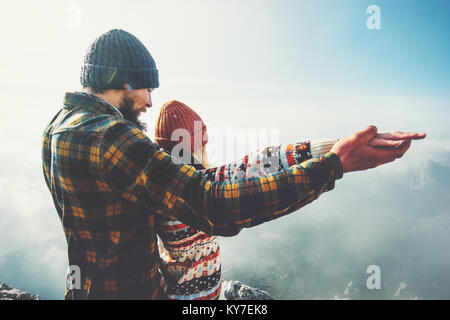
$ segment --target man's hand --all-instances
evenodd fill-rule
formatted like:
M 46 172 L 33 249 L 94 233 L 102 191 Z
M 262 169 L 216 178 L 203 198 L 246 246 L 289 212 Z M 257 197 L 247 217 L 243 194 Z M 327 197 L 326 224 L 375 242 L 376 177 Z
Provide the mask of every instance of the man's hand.
M 412 139 L 423 139 L 426 134 L 398 132 L 377 134 L 377 128 L 374 126 L 369 126 L 363 130 L 341 140 L 336 143 L 330 151 L 339 156 L 342 164 L 344 173 L 348 172 L 364 170 L 376 167 L 383 164 L 391 162 L 398 158 L 402 157 L 405 152 L 409 149 Z

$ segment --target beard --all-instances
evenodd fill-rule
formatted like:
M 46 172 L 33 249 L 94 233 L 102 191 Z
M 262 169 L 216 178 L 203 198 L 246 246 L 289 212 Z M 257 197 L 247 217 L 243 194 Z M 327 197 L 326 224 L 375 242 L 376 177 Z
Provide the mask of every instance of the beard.
M 134 101 L 130 98 L 126 96 L 124 96 L 121 100 L 119 104 L 120 110 L 125 119 L 130 121 L 136 125 L 141 131 L 146 132 L 147 130 L 147 124 L 139 120 L 138 117 L 139 111 L 137 111 L 133 109 L 134 105 Z

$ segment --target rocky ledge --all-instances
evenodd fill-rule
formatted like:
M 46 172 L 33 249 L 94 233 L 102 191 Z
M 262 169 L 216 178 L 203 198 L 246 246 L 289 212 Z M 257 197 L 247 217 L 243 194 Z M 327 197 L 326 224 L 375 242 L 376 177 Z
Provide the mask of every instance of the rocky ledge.
M 12 288 L 7 285 L 4 283 L 0 282 L 0 300 L 40 300 L 39 296 L 37 295 L 33 295 L 22 291 L 18 289 Z
M 224 300 L 272 300 L 273 298 L 265 291 L 248 286 L 239 281 L 222 281 L 222 291 L 219 299 Z M 12 288 L 4 283 L 0 282 L 0 300 L 40 300 L 39 295 L 33 295 L 22 291 L 18 289 Z
M 273 300 L 273 298 L 265 291 L 248 286 L 239 281 L 222 281 L 222 290 L 219 299 L 222 300 Z

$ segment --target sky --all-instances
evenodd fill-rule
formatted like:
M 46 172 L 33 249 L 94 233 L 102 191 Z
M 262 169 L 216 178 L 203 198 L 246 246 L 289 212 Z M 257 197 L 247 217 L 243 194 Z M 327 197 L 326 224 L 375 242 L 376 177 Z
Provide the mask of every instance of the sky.
M 300 212 L 243 232 L 236 237 L 222 239 L 224 276 L 267 289 L 274 297 L 282 299 L 323 298 L 450 298 L 450 288 L 444 272 L 450 268 L 449 235 L 450 204 L 447 199 L 450 164 L 450 132 L 448 128 L 450 96 L 450 1 L 432 0 L 256 1 L 81 1 L 18 1 L 2 4 L 0 27 L 2 34 L 0 93 L 4 107 L 0 121 L 0 190 L 0 281 L 51 299 L 62 299 L 64 271 L 67 266 L 65 238 L 42 175 L 40 152 L 41 135 L 45 126 L 61 107 L 64 92 L 80 90 L 79 75 L 85 49 L 100 34 L 112 28 L 122 28 L 136 35 L 151 52 L 160 74 L 160 87 L 153 92 L 153 108 L 141 117 L 149 126 L 150 138 L 159 108 L 165 101 L 174 99 L 184 102 L 199 113 L 207 125 L 210 138 L 207 148 L 212 162 L 217 165 L 234 160 L 257 147 L 320 138 L 343 138 L 373 123 L 382 132 L 402 130 L 428 133 L 426 140 L 414 142 L 407 155 L 393 163 L 365 172 L 348 174 L 329 192 Z M 383 277 L 382 290 L 368 290 L 365 285 L 366 267 L 372 264 L 380 265 Z M 380 29 L 367 29 L 368 9 L 373 4 L 380 9 Z M 244 241 L 248 243 L 242 256 L 236 252 Z M 261 138 L 255 142 L 250 138 L 255 132 Z

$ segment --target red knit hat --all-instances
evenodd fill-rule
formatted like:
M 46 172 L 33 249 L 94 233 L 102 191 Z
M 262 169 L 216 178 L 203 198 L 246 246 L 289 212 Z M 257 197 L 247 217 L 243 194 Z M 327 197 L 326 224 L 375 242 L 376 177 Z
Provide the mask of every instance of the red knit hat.
M 173 132 L 177 129 L 185 129 L 189 132 L 191 139 L 191 153 L 195 150 L 194 142 L 195 144 L 195 134 L 197 134 L 198 143 L 203 147 L 207 142 L 206 127 L 201 118 L 195 111 L 183 103 L 175 100 L 167 102 L 161 107 L 155 126 L 155 139 L 159 146 L 166 150 L 171 151 L 173 147 L 183 140 L 181 136 L 178 141 L 172 141 L 171 138 Z M 194 124 L 196 120 L 198 124 Z

